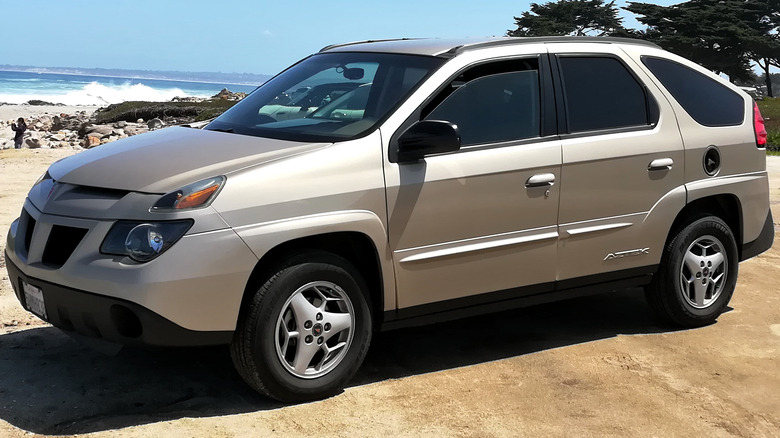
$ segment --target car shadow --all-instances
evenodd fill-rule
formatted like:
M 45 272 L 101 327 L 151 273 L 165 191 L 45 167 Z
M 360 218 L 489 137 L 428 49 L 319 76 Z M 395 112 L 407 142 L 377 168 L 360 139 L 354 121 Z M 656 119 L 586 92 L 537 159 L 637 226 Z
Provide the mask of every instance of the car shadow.
M 0 418 L 25 431 L 49 435 L 86 433 L 189 417 L 218 416 L 275 409 L 284 405 L 253 393 L 234 370 L 226 347 L 149 350 L 124 349 L 117 356 L 109 357 L 82 346 L 57 329 L 45 327 L 0 335 Z M 349 386 L 365 385 L 375 382 L 455 368 L 623 335 L 660 333 L 669 331 L 654 322 L 641 293 L 622 291 L 415 328 L 409 328 L 376 334 L 363 365 Z

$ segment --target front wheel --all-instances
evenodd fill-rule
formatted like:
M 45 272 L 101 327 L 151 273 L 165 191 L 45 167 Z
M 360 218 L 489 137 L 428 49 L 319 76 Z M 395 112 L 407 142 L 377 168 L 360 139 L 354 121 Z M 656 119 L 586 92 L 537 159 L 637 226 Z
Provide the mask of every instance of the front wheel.
M 715 321 L 728 304 L 735 289 L 738 270 L 738 257 L 736 243 L 731 229 L 720 218 L 709 216 L 697 220 L 682 229 L 666 247 L 661 262 L 658 273 L 646 290 L 647 299 L 651 306 L 660 317 L 681 326 L 694 327 L 706 325 Z
M 241 318 L 231 346 L 231 354 L 234 364 L 244 380 L 260 392 L 283 402 L 297 402 L 322 398 L 337 393 L 356 372 L 366 354 L 371 336 L 371 316 L 366 297 L 366 287 L 360 275 L 349 262 L 332 254 L 312 253 L 289 260 L 257 290 Z

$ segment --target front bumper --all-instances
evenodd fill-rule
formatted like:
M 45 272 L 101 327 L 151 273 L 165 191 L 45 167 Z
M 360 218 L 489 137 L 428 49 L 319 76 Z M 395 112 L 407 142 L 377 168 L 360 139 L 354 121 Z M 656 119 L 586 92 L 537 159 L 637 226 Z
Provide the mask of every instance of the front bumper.
M 205 345 L 228 342 L 235 329 L 242 300 L 248 279 L 258 260 L 232 229 L 226 228 L 186 235 L 159 257 L 147 263 L 137 263 L 126 257 L 100 254 L 100 245 L 114 221 L 70 217 L 43 213 L 27 200 L 21 218 L 11 224 L 6 247 L 6 265 L 17 296 L 27 310 L 21 280 L 41 289 L 49 322 L 58 327 L 91 337 L 126 344 L 173 345 Z
M 180 346 L 215 345 L 230 343 L 233 331 L 196 331 L 186 329 L 150 310 L 133 302 L 99 295 L 51 283 L 26 276 L 12 262 L 7 262 L 9 277 L 18 300 L 27 310 L 31 310 L 26 302 L 22 282 L 38 287 L 43 294 L 48 322 L 63 330 L 89 337 L 127 345 Z

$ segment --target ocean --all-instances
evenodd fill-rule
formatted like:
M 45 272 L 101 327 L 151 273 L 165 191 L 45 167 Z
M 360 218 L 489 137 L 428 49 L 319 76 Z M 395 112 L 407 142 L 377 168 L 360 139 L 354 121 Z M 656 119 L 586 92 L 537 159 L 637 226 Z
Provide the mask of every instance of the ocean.
M 257 87 L 249 85 L 226 84 L 172 80 L 131 78 L 13 71 L 0 71 L 0 103 L 19 104 L 32 100 L 40 100 L 57 104 L 74 105 L 96 105 L 100 106 L 127 101 L 169 101 L 175 97 L 212 97 L 225 87 L 234 92 L 251 92 Z

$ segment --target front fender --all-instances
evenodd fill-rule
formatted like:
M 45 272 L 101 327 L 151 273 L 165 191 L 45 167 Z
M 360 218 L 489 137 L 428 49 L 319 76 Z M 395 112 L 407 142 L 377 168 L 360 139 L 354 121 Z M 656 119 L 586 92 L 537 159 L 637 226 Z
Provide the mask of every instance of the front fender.
M 313 214 L 253 224 L 234 228 L 234 230 L 256 256 L 259 260 L 270 250 L 286 242 L 302 238 L 332 233 L 345 232 L 355 232 L 363 234 L 372 241 L 376 249 L 382 275 L 385 309 L 395 309 L 396 303 L 395 282 L 392 267 L 392 256 L 387 243 L 387 231 L 381 219 L 373 212 L 366 210 L 346 210 Z

